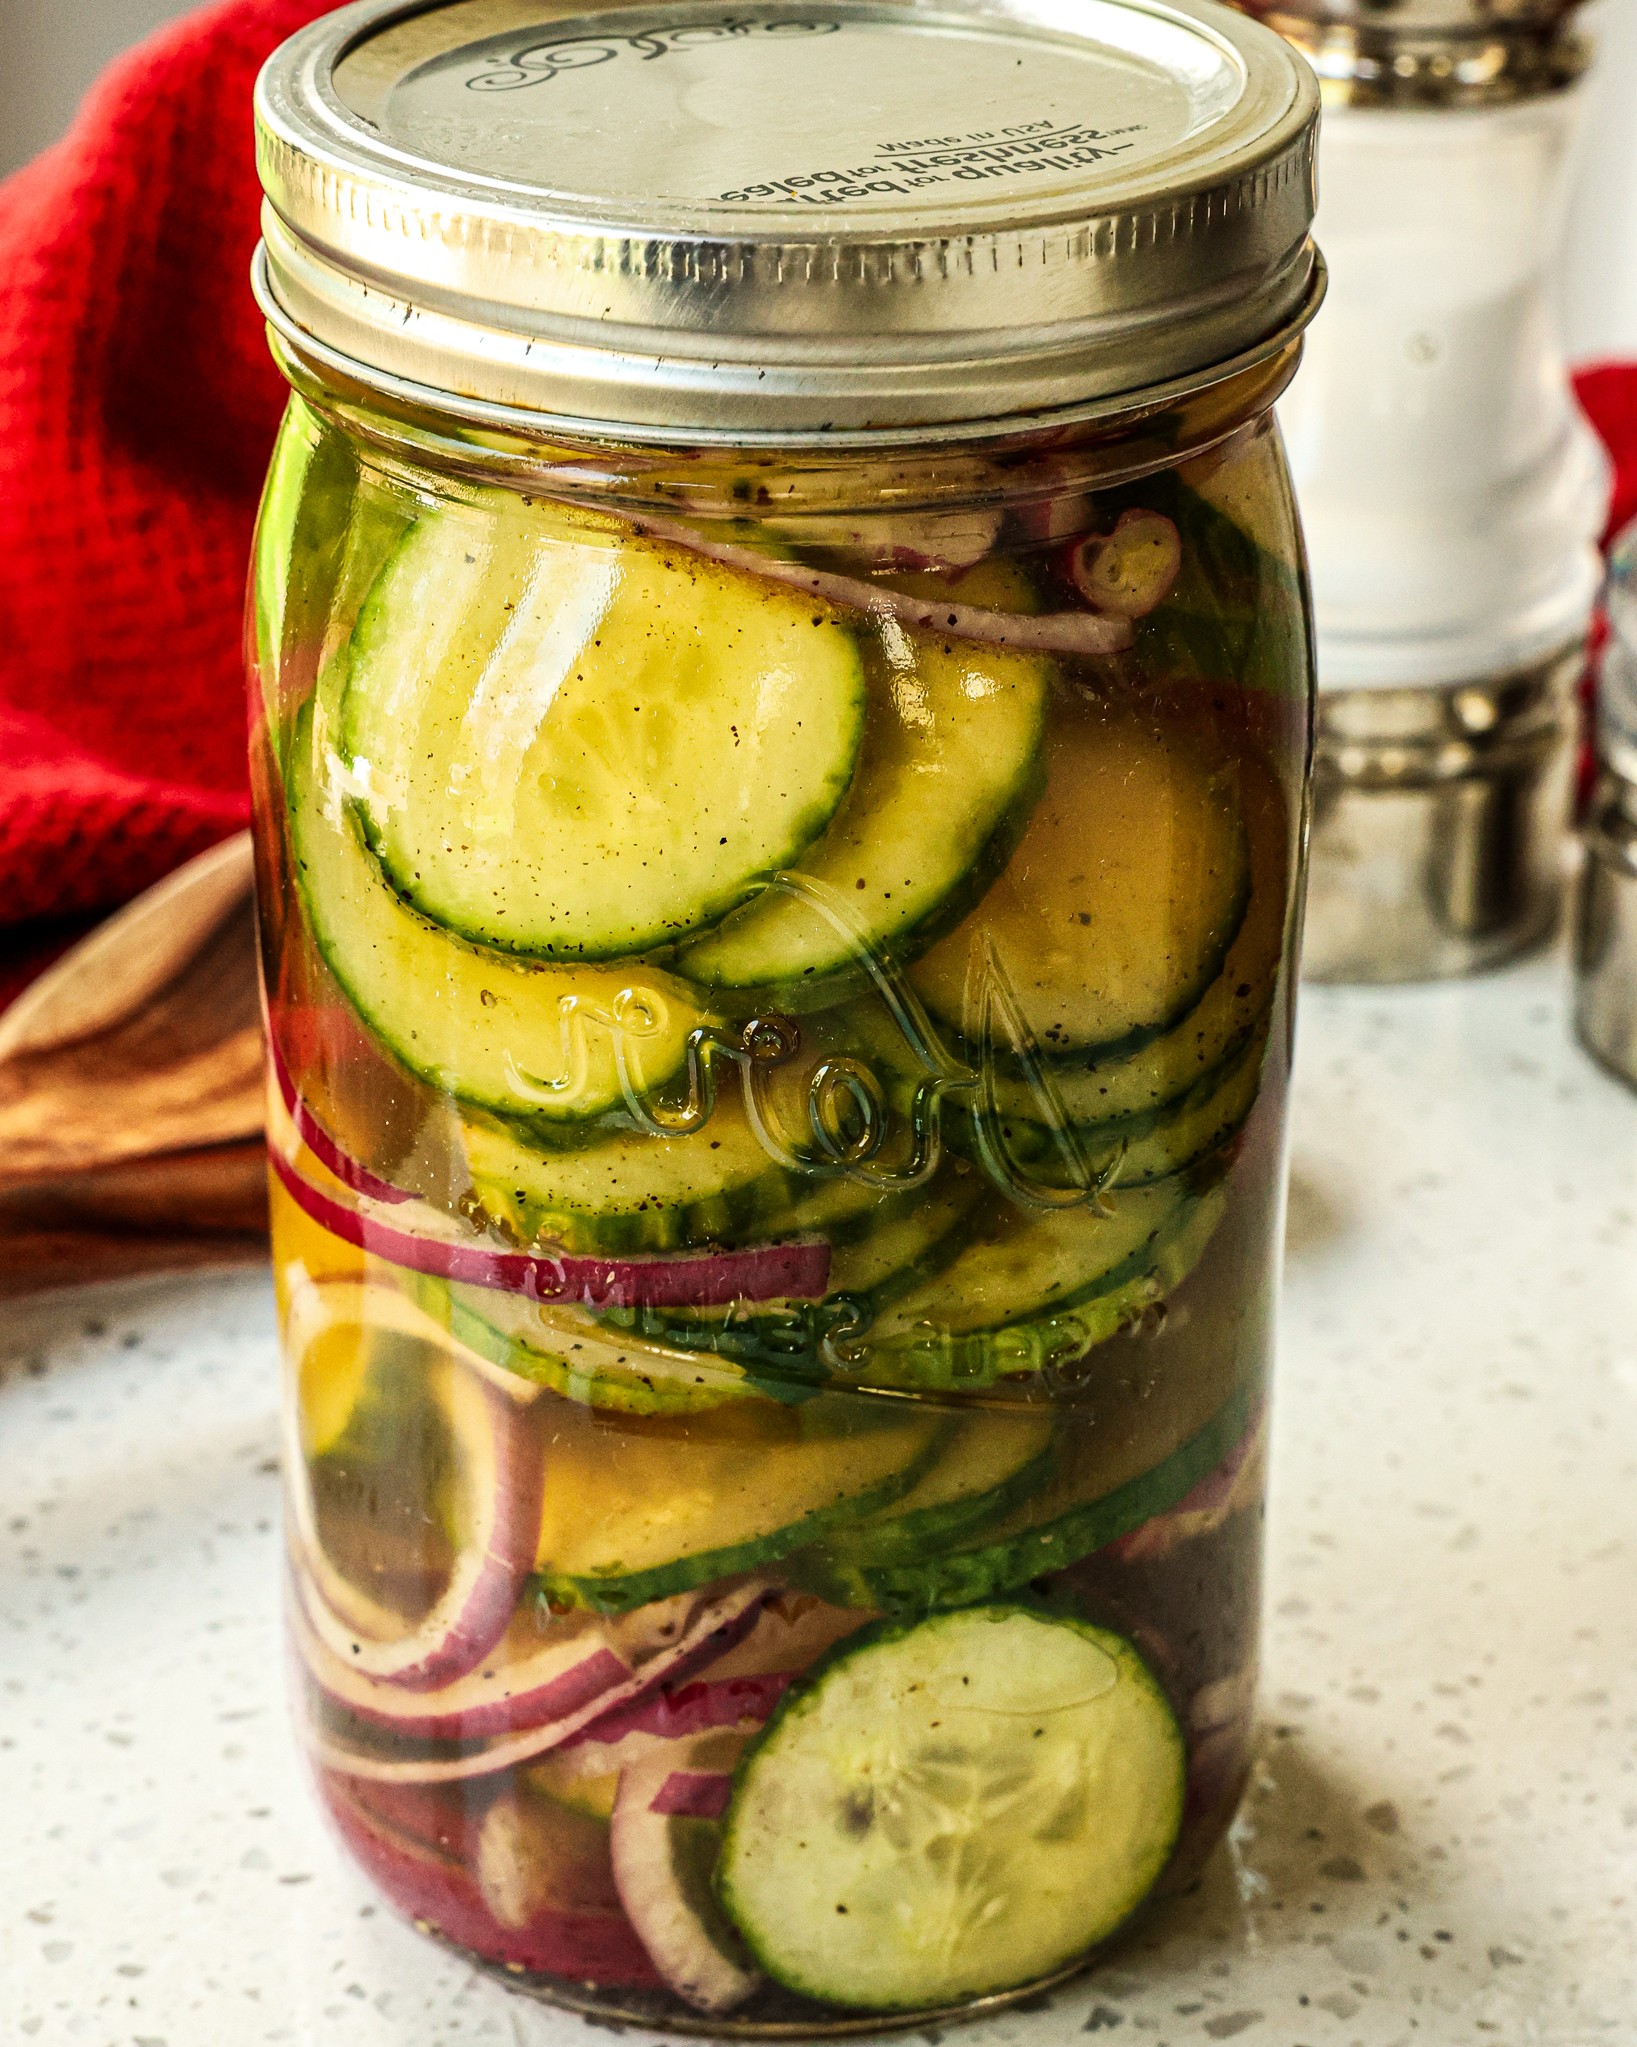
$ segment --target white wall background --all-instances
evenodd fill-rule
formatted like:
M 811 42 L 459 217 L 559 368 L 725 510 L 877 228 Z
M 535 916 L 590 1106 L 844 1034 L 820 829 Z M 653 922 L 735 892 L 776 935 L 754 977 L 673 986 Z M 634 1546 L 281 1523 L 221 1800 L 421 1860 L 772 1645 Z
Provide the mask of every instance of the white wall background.
M 182 14 L 198 0 L 0 0 L 0 177 L 27 160 L 56 137 L 68 123 L 87 84 L 110 59 L 160 25 Z
M 1597 0 L 1586 16 L 1600 42 L 1602 57 L 1578 212 L 1569 242 L 1566 312 L 1570 353 L 1576 360 L 1615 354 L 1637 357 L 1637 0 Z M 186 11 L 192 0 L 0 0 L 0 176 L 25 161 L 63 130 L 87 84 L 110 58 L 157 26 Z
M 1571 355 L 1576 361 L 1611 355 L 1637 357 L 1637 0 L 1600 0 L 1588 13 L 1588 25 L 1598 42 L 1599 58 L 1577 206 L 1571 226 L 1567 256 L 1566 330 Z

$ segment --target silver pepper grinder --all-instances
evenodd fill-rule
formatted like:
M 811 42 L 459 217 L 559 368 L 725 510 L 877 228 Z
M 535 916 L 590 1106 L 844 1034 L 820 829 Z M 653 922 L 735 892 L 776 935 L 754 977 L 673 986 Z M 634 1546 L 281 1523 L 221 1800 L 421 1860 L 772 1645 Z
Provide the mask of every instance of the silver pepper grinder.
M 1558 270 L 1589 51 L 1574 29 L 1575 0 L 1255 0 L 1252 10 L 1304 48 L 1319 73 L 1326 99 L 1317 234 L 1331 268 L 1330 300 L 1311 333 L 1306 362 L 1281 411 L 1311 552 L 1320 688 L 1306 966 L 1311 978 L 1340 982 L 1414 981 L 1473 973 L 1523 951 L 1553 928 L 1560 905 L 1576 735 L 1576 689 L 1601 571 L 1596 545 L 1608 504 L 1607 461 L 1572 398 L 1557 325 Z
M 1607 603 L 1610 634 L 1599 686 L 1597 737 L 1598 775 L 1583 829 L 1584 854 L 1575 917 L 1576 1027 L 1583 1044 L 1608 1070 L 1637 1087 L 1637 527 L 1628 527 L 1610 555 Z

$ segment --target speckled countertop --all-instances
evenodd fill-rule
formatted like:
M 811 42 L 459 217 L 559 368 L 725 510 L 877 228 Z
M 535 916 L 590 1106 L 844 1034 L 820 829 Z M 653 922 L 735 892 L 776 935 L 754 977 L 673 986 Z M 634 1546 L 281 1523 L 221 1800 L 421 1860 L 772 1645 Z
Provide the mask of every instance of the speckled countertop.
M 1586 1063 L 1565 1036 L 1561 967 L 1547 960 L 1464 989 L 1307 995 L 1303 1020 L 1275 1478 L 1263 1765 L 1238 1830 L 1203 1884 L 1108 1966 L 1043 2005 L 961 2035 L 973 2047 L 1046 2047 L 1091 2033 L 1164 2047 L 1238 2039 L 1247 2047 L 1577 2047 L 1637 2040 L 1637 1102 Z M 250 1275 L 60 1299 L 6 1316 L 0 1384 L 0 2040 L 109 2047 L 460 2047 L 575 2047 L 582 2024 L 518 2000 L 396 1924 L 343 1868 L 302 1789 L 285 1723 L 276 1614 L 273 1344 L 268 1284 Z

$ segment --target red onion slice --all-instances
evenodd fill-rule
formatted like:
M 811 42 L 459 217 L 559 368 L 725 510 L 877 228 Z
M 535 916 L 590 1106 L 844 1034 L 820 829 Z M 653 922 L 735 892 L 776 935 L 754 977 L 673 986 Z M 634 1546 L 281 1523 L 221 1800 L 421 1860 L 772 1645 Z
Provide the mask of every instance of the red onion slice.
M 718 1820 L 724 1816 L 731 1800 L 733 1779 L 729 1773 L 683 1770 L 673 1770 L 664 1779 L 648 1807 L 648 1812 L 665 1817 L 691 1817 Z
M 733 2011 L 753 1994 L 761 1982 L 732 1927 L 687 1859 L 701 1848 L 695 1821 L 720 1819 L 731 1794 L 731 1778 L 721 1771 L 692 1767 L 686 1749 L 682 1761 L 662 1754 L 622 1772 L 609 1832 L 615 1881 L 627 1915 L 657 1969 L 673 1992 L 696 2010 L 717 2016 Z
M 544 1972 L 603 1985 L 660 1988 L 662 1980 L 622 1911 L 536 1905 L 509 1924 L 498 1917 L 472 1866 L 482 1848 L 460 1810 L 449 1813 L 447 1842 L 427 1840 L 421 1812 L 400 1817 L 381 1803 L 404 1794 L 373 1789 L 366 1805 L 354 1783 L 331 1777 L 321 1782 L 328 1808 L 346 1846 L 392 1904 L 413 1921 L 485 1959 L 513 1969 Z
M 621 1691 L 633 1674 L 630 1663 L 595 1623 L 552 1622 L 550 1634 L 528 1653 L 508 1656 L 506 1638 L 476 1667 L 430 1695 L 386 1686 L 355 1669 L 312 1632 L 298 1603 L 294 1617 L 297 1649 L 308 1672 L 331 1700 L 357 1721 L 416 1740 L 464 1743 L 551 1725 L 571 1725 L 587 1711 L 601 1713 L 607 1698 Z
M 1163 514 L 1140 510 L 1124 511 L 1110 536 L 1088 538 L 1069 552 L 1069 576 L 1082 595 L 1102 611 L 1133 622 L 1147 616 L 1162 604 L 1175 586 L 1182 567 L 1182 543 L 1176 524 Z
M 685 1594 L 598 1625 L 606 1648 L 627 1672 L 602 1693 L 552 1717 L 495 1737 L 465 1755 L 421 1757 L 399 1755 L 358 1745 L 315 1723 L 308 1728 L 310 1743 L 321 1765 L 340 1774 L 381 1783 L 424 1784 L 452 1783 L 496 1774 L 563 1746 L 597 1718 L 654 1690 L 679 1673 L 720 1654 L 751 1624 L 769 1588 L 752 1581 L 709 1595 Z M 405 1713 L 393 1713 L 385 1690 L 343 1685 L 334 1658 L 321 1656 L 311 1674 L 338 1705 L 407 1740 L 429 1739 L 427 1724 L 449 1726 L 468 1708 L 481 1718 L 486 1706 L 473 1685 L 461 1693 L 421 1699 L 422 1724 L 416 1724 L 411 1700 Z M 582 1774 L 610 1773 L 620 1766 L 607 1747 L 597 1747 L 598 1765 Z M 478 1681 L 491 1687 L 490 1705 L 496 1705 L 505 1679 L 484 1677 Z M 580 1639 L 582 1655 L 590 1655 L 590 1635 Z M 358 1714 L 355 1702 L 362 1700 L 372 1710 Z
M 1129 649 L 1133 636 L 1129 619 L 1088 612 L 1033 614 L 1002 612 L 947 600 L 914 596 L 880 584 L 811 568 L 798 562 L 773 558 L 739 545 L 708 540 L 688 527 L 644 514 L 631 522 L 635 531 L 753 576 L 791 587 L 838 607 L 892 618 L 911 629 L 1015 650 L 1101 657 Z
M 538 1397 L 539 1389 L 466 1351 L 409 1301 L 391 1289 L 343 1279 L 300 1278 L 291 1287 L 285 1325 L 290 1371 L 299 1384 L 304 1359 L 315 1342 L 337 1325 L 393 1330 L 426 1340 L 444 1353 L 427 1380 L 449 1427 L 473 1511 L 473 1526 L 455 1561 L 447 1586 L 429 1613 L 412 1624 L 368 1597 L 336 1570 L 322 1548 L 292 1400 L 288 1405 L 289 1501 L 298 1594 L 306 1624 L 319 1642 L 362 1678 L 424 1692 L 443 1687 L 478 1664 L 505 1634 L 534 1563 L 543 1506 L 543 1448 L 535 1430 L 519 1422 L 518 1411 Z
M 342 1149 L 323 1127 L 299 1092 L 285 1062 L 274 1029 L 270 1024 L 267 1033 L 270 1067 L 282 1101 L 299 1138 L 329 1172 L 351 1191 L 387 1206 L 413 1201 L 414 1196 L 379 1177 Z
M 766 1721 L 796 1676 L 791 1672 L 717 1680 L 698 1678 L 677 1686 L 669 1686 L 634 1703 L 603 1713 L 578 1736 L 575 1745 L 611 1746 L 636 1733 L 676 1741 L 719 1728 Z M 588 1759 L 594 1774 L 605 1774 L 607 1765 Z
M 770 1245 L 684 1257 L 627 1260 L 505 1251 L 454 1234 L 460 1225 L 422 1201 L 395 1207 L 392 1220 L 379 1215 L 367 1194 L 353 1206 L 316 1188 L 275 1147 L 270 1154 L 272 1168 L 289 1197 L 314 1221 L 340 1239 L 384 1261 L 434 1277 L 517 1294 L 533 1302 L 577 1304 L 593 1308 L 727 1305 L 739 1301 L 823 1299 L 829 1283 L 830 1246 L 822 1240 Z

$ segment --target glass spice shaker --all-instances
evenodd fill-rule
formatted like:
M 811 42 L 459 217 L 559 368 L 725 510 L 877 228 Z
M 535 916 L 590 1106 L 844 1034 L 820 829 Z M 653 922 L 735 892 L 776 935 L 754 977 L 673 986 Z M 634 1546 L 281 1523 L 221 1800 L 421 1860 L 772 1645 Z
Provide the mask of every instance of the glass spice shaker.
M 1572 399 L 1557 329 L 1557 274 L 1589 53 L 1566 0 L 1258 0 L 1251 10 L 1292 37 L 1316 65 L 1324 90 L 1319 231 L 1332 267 L 1333 287 L 1297 383 L 1281 408 L 1311 553 L 1320 684 L 1305 972 L 1320 981 L 1383 982 L 1441 978 L 1491 967 L 1546 936 L 1561 903 L 1584 642 L 1601 571 L 1595 544 L 1607 511 L 1606 461 Z
M 1637 1087 L 1637 526 L 1629 526 L 1611 551 L 1606 599 L 1610 633 L 1599 681 L 1597 729 L 1598 775 L 1582 831 L 1584 859 L 1579 882 L 1575 921 L 1576 1029 L 1583 1044 L 1613 1074 Z

